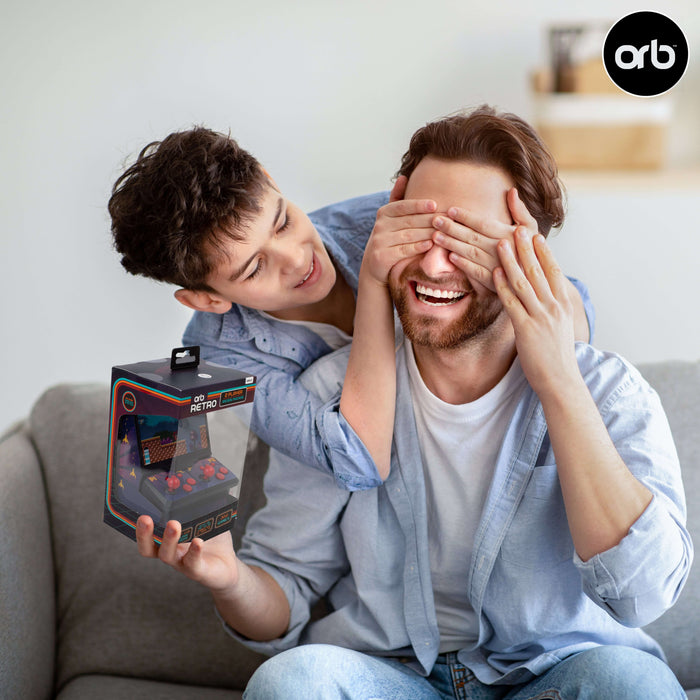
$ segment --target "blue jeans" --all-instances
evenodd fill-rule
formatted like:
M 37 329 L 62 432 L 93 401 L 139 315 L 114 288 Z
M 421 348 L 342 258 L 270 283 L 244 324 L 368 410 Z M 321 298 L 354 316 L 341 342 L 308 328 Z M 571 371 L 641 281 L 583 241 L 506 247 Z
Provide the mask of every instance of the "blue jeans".
M 569 700 L 577 699 L 622 700 L 683 700 L 685 694 L 669 667 L 656 657 L 636 649 L 618 646 L 603 646 L 576 654 L 560 662 L 544 674 L 525 684 L 517 686 L 484 685 L 451 654 L 441 656 L 426 679 L 397 659 L 381 658 L 330 645 L 305 645 L 284 652 L 266 661 L 253 675 L 244 694 L 244 700 L 287 700 L 292 697 L 307 700 Z

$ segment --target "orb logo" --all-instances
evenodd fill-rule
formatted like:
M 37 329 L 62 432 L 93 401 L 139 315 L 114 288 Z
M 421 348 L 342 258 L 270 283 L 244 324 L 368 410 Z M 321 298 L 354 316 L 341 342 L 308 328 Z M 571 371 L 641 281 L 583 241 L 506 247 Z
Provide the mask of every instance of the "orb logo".
M 656 96 L 665 93 L 677 84 L 687 69 L 689 54 L 687 41 L 681 29 L 673 20 L 657 12 L 644 11 L 633 13 L 624 17 L 614 24 L 607 34 L 603 47 L 603 60 L 607 74 L 615 85 L 629 94 L 644 97 Z
M 623 45 L 617 48 L 615 52 L 615 64 L 620 68 L 624 70 L 637 69 L 642 69 L 645 65 L 645 54 L 651 50 L 650 57 L 652 66 L 663 71 L 670 68 L 675 64 L 675 52 L 673 48 L 667 45 L 658 46 L 658 42 L 655 38 L 651 43 L 652 44 L 637 48 L 631 45 Z M 665 52 L 668 58 L 664 61 L 659 61 L 659 52 Z M 623 58 L 625 54 L 629 54 L 631 58 L 627 60 Z

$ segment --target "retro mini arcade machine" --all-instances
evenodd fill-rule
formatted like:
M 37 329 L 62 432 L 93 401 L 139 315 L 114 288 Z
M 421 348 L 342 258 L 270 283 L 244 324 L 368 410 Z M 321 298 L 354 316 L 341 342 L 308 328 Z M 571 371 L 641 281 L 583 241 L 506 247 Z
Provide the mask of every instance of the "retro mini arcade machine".
M 207 417 L 209 413 L 251 403 L 254 397 L 256 378 L 232 369 L 199 361 L 199 346 L 173 349 L 171 358 L 112 367 L 112 378 L 104 521 L 135 541 L 135 522 L 141 514 L 151 515 L 155 525 L 154 539 L 160 543 L 167 520 L 175 519 L 182 523 L 181 543 L 197 537 L 207 539 L 230 528 L 236 515 L 238 502 L 235 495 L 239 480 L 231 467 L 219 461 L 213 451 Z M 233 448 L 244 457 L 247 444 L 247 424 L 245 439 L 233 435 L 229 438 L 241 442 Z

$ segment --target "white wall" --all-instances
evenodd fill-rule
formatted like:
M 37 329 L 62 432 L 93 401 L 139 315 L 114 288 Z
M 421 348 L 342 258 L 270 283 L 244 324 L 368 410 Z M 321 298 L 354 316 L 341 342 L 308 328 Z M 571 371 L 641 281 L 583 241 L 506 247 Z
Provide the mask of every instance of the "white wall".
M 0 26 L 0 156 L 0 328 L 0 429 L 27 410 L 42 388 L 59 381 L 107 381 L 113 364 L 165 356 L 179 341 L 188 313 L 172 299 L 170 288 L 123 273 L 111 246 L 105 202 L 124 161 L 149 141 L 197 123 L 228 131 L 261 159 L 290 198 L 307 209 L 342 198 L 387 187 L 411 133 L 430 118 L 485 101 L 530 117 L 528 74 L 545 57 L 544 26 L 552 20 L 595 18 L 613 20 L 640 7 L 637 1 L 590 0 L 575 14 L 556 0 L 490 2 L 464 0 L 331 2 L 319 0 L 295 3 L 284 0 L 211 0 L 195 3 L 178 0 L 123 0 L 119 2 L 29 0 L 4 4 Z M 590 283 L 599 311 L 598 340 L 638 361 L 669 357 L 700 358 L 700 344 L 694 320 L 700 240 L 695 230 L 697 190 L 662 197 L 570 192 L 570 221 L 556 244 L 564 266 Z M 675 0 L 644 7 L 668 13 L 684 28 L 691 46 L 691 67 L 675 91 L 679 116 L 670 147 L 674 163 L 700 162 L 700 73 L 697 60 L 700 19 L 696 0 Z

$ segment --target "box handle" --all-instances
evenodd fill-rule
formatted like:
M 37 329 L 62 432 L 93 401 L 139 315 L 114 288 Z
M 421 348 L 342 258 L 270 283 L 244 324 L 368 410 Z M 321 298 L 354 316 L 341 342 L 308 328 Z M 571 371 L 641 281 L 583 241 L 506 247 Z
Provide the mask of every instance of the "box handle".
M 200 346 L 189 346 L 187 347 L 176 348 L 172 350 L 170 368 L 171 366 L 171 371 L 186 369 L 192 369 L 198 367 L 200 359 Z

